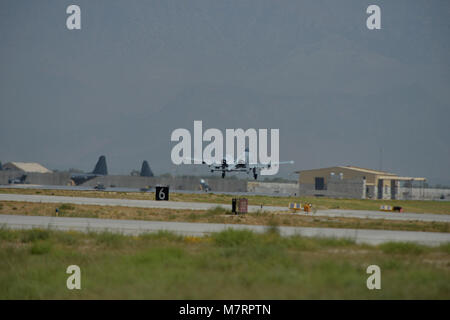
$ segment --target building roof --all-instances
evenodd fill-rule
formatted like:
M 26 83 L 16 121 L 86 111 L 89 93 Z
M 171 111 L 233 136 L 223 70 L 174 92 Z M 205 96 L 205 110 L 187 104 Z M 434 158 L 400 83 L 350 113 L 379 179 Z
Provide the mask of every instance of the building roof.
M 383 171 L 375 170 L 364 168 L 349 165 L 347 166 L 338 166 L 323 168 L 314 169 L 304 170 L 295 171 L 295 173 L 299 173 L 307 171 L 311 171 L 328 169 L 339 168 L 352 170 L 361 172 L 373 174 L 377 175 L 390 176 L 396 176 L 396 174 Z
M 352 170 L 366 173 L 373 174 L 379 176 L 376 178 L 385 180 L 412 181 L 426 181 L 426 178 L 420 177 L 405 177 L 399 176 L 396 174 L 382 171 L 363 168 L 347 165 L 349 166 L 341 166 L 322 168 L 317 169 L 303 170 L 295 171 L 295 173 L 299 173 L 307 171 L 312 171 L 328 169 L 340 168 Z
M 426 178 L 420 177 L 412 177 L 394 176 L 379 176 L 378 179 L 389 180 L 406 181 L 426 181 Z
M 347 165 L 349 166 L 337 166 L 340 168 L 344 168 L 358 171 L 363 172 L 375 174 L 380 175 L 380 174 L 390 176 L 397 175 L 395 174 L 383 171 L 369 169 L 353 166 Z
M 49 173 L 53 172 L 40 164 L 39 163 L 29 162 L 9 162 L 3 165 L 3 170 L 18 170 L 26 172 Z

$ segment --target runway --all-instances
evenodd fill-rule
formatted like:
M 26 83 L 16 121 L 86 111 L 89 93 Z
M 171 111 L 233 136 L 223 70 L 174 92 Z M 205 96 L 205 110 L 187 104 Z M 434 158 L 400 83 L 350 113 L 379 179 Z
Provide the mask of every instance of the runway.
M 6 215 L 0 215 L 0 225 L 13 229 L 47 228 L 59 230 L 72 230 L 85 232 L 89 231 L 98 232 L 104 231 L 115 232 L 130 235 L 135 235 L 163 230 L 170 231 L 182 235 L 201 236 L 209 234 L 213 232 L 219 232 L 230 228 L 239 230 L 246 229 L 256 232 L 264 232 L 268 228 L 264 226 L 233 224 L 167 222 L 130 220 L 99 219 L 89 218 L 69 218 L 38 216 Z M 385 242 L 412 242 L 432 246 L 436 246 L 450 241 L 450 233 L 445 233 L 423 232 L 352 229 L 292 227 L 279 227 L 280 234 L 283 236 L 299 235 L 307 237 L 327 237 L 351 239 L 358 243 L 365 243 L 375 245 Z
M 101 198 L 56 196 L 36 195 L 6 194 L 0 194 L 0 201 L 15 201 L 41 203 L 67 203 L 85 205 L 118 206 L 148 208 L 156 208 L 194 210 L 207 210 L 219 206 L 231 211 L 231 205 L 210 203 L 194 202 L 162 201 Z M 323 217 L 337 217 L 367 219 L 379 219 L 408 221 L 441 222 L 450 223 L 450 214 L 434 214 L 400 213 L 364 210 L 350 210 L 335 209 L 331 210 L 319 210 L 314 213 L 309 213 L 299 212 L 293 214 L 300 215 L 311 215 Z M 265 206 L 248 206 L 249 212 L 254 212 L 259 210 L 271 212 L 278 212 L 286 214 L 291 214 L 287 207 Z
M 80 191 L 96 191 L 95 187 L 89 186 L 81 186 L 83 185 L 75 186 L 47 185 L 19 184 L 12 184 L 8 185 L 0 185 L 0 188 L 5 189 L 25 189 L 48 190 L 57 190 Z M 206 193 L 211 194 L 216 194 L 238 196 L 260 196 L 283 197 L 288 197 L 293 196 L 292 194 L 282 193 L 248 192 L 237 192 L 217 191 L 211 190 Z M 109 187 L 100 191 L 105 192 L 137 192 L 141 193 L 150 192 L 155 192 L 155 187 L 151 187 L 150 189 L 144 191 L 139 188 L 117 187 Z M 172 189 L 171 187 L 170 191 L 171 193 L 194 194 L 204 194 L 207 192 L 200 190 L 190 190 Z
M 371 219 L 399 220 L 406 221 L 438 222 L 443 222 L 450 223 L 450 215 L 446 214 L 435 214 L 425 213 L 421 214 L 415 213 L 406 213 L 377 211 L 365 210 L 355 210 L 333 209 L 327 210 L 318 210 L 314 215 L 318 216 L 350 218 Z
M 231 211 L 231 205 L 209 203 L 195 202 L 162 201 L 148 200 L 117 199 L 107 198 L 70 197 L 64 196 L 29 195 L 11 194 L 0 194 L 0 201 L 13 201 L 45 203 L 66 203 L 86 205 L 118 206 L 149 208 L 183 209 L 188 210 L 207 210 L 215 207 L 220 206 Z M 272 212 L 277 211 L 287 211 L 288 208 L 268 206 L 264 206 L 263 210 Z M 248 212 L 254 212 L 262 208 L 259 206 L 254 206 L 248 205 Z

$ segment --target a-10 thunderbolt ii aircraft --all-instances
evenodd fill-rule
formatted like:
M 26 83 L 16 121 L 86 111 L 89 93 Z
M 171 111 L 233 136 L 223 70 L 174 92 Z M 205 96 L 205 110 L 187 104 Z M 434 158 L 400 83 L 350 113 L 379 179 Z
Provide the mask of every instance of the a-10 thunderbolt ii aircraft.
M 262 169 L 268 169 L 275 165 L 290 164 L 294 164 L 294 161 L 273 162 L 265 164 L 259 163 L 249 163 L 249 149 L 246 147 L 244 155 L 239 158 L 236 162 L 231 159 L 227 157 L 220 162 L 215 162 L 210 159 L 202 159 L 200 163 L 205 164 L 209 167 L 211 172 L 222 172 L 222 178 L 225 178 L 226 172 L 244 172 L 248 174 L 253 174 L 254 179 L 256 180 Z M 196 160 L 191 158 L 188 160 Z

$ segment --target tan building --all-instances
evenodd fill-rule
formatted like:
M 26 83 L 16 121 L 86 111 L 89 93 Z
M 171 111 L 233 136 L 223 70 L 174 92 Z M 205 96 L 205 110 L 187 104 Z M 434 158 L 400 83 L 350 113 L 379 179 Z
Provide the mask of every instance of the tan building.
M 14 162 L 9 162 L 3 165 L 3 170 L 9 170 L 20 171 L 30 173 L 51 173 L 52 171 L 46 168 L 40 164 L 38 163 L 15 162 Z
M 336 166 L 334 167 L 297 171 L 299 175 L 299 191 L 300 195 L 306 195 L 351 198 L 392 199 L 403 199 L 408 197 L 407 194 L 411 190 L 405 190 L 412 188 L 418 181 L 422 186 L 426 178 L 406 177 L 402 177 L 392 173 L 350 166 Z

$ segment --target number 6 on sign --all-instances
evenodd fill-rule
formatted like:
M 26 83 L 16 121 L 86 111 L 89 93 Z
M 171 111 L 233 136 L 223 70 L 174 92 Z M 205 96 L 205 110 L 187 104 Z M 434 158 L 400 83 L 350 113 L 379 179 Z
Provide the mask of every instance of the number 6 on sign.
M 167 186 L 157 186 L 156 188 L 155 199 L 158 200 L 168 201 L 169 199 L 169 187 Z

